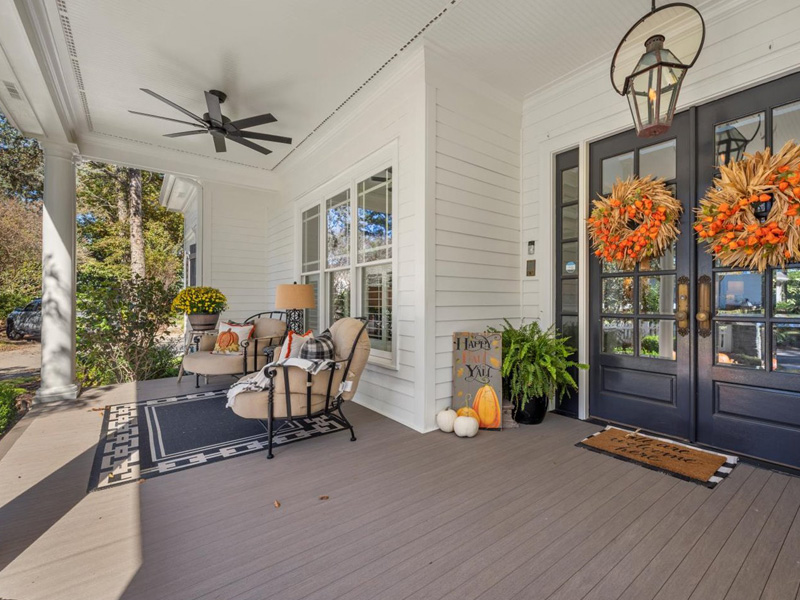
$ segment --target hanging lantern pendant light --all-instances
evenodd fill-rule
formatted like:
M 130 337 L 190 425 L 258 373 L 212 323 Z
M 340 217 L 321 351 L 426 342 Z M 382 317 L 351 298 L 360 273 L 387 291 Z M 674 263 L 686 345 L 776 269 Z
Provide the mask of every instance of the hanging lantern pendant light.
M 703 19 L 699 12 L 690 5 L 682 3 L 669 4 L 657 9 L 653 0 L 651 12 L 640 19 L 628 32 L 617 47 L 611 67 L 611 77 L 614 88 L 620 95 L 627 96 L 637 133 L 641 137 L 653 137 L 668 131 L 673 119 L 681 85 L 688 69 L 694 64 L 702 48 L 705 30 Z M 643 43 L 645 52 L 636 51 Z M 668 48 L 665 44 L 673 45 L 674 51 Z

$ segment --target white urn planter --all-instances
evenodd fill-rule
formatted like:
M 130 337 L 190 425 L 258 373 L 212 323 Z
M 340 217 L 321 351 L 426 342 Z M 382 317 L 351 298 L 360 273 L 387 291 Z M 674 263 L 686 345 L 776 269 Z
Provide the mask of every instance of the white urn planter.
M 450 433 L 454 431 L 454 423 L 457 417 L 457 413 L 449 408 L 439 412 L 436 417 L 436 423 L 440 430 L 446 433 Z
M 463 416 L 455 418 L 454 425 L 454 432 L 459 437 L 473 437 L 477 434 L 479 427 L 479 421 L 473 417 Z

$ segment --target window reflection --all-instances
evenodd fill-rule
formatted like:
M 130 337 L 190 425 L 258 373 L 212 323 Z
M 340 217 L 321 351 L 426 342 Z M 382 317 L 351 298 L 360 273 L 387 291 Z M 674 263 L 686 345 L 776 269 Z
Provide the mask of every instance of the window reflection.
M 349 189 L 327 200 L 326 204 L 327 266 L 332 267 L 345 266 L 350 264 L 350 191 Z
M 797 102 L 773 109 L 773 149 L 777 151 L 790 139 L 800 143 L 800 102 Z
M 315 308 L 305 310 L 305 319 L 306 329 L 312 330 L 315 334 L 319 334 L 319 288 L 320 274 L 314 274 L 312 275 L 306 275 L 302 277 L 302 283 L 312 285 L 315 303 Z
M 603 319 L 603 328 L 602 351 L 606 353 L 616 354 L 633 355 L 633 319 Z
M 773 369 L 780 371 L 800 372 L 800 324 L 775 324 L 773 328 Z
M 772 274 L 773 286 L 773 312 L 774 316 L 783 317 L 792 317 L 800 315 L 800 269 L 789 269 L 783 270 L 775 269 Z
M 602 280 L 602 313 L 625 314 L 633 312 L 633 277 L 609 277 Z
M 647 320 L 640 320 L 639 327 L 639 353 L 641 357 L 671 360 L 676 360 L 677 344 L 676 327 L 674 319 L 649 319 Z
M 328 292 L 329 320 L 332 323 L 344 317 L 350 317 L 350 301 L 351 296 L 350 275 L 350 271 L 346 269 L 342 270 L 332 271 L 327 273 Z
M 662 276 L 640 276 L 639 281 L 640 286 L 639 293 L 640 312 L 654 314 L 670 314 L 675 312 L 675 275 L 664 275 Z
M 716 315 L 747 315 L 764 313 L 763 294 L 763 275 L 756 272 L 742 271 L 738 272 L 716 273 L 715 281 Z
M 610 193 L 614 184 L 617 179 L 624 180 L 633 174 L 633 162 L 634 156 L 632 151 L 618 156 L 607 158 L 602 161 L 602 193 L 605 195 Z
M 765 323 L 745 322 L 717 322 L 715 329 L 715 348 L 717 364 L 759 369 L 765 369 L 764 355 L 765 337 Z
M 649 175 L 666 180 L 671 180 L 676 178 L 676 140 L 672 139 L 665 142 L 644 148 L 639 151 L 639 171 L 641 176 Z
M 715 166 L 726 165 L 732 161 L 741 161 L 745 153 L 751 154 L 759 151 L 763 151 L 765 147 L 765 129 L 763 125 L 765 113 L 759 113 L 720 124 L 715 127 L 716 160 Z
M 357 184 L 358 201 L 358 259 L 359 263 L 391 258 L 392 228 L 392 170 L 389 168 Z

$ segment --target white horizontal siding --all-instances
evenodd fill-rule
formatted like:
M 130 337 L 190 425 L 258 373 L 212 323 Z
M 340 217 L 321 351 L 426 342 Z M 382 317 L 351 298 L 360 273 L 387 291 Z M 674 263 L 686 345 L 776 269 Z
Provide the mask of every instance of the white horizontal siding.
M 417 430 L 426 430 L 424 395 L 417 392 L 417 382 L 424 378 L 418 359 L 418 347 L 426 328 L 417 313 L 417 293 L 424 270 L 418 268 L 418 244 L 415 238 L 419 235 L 421 212 L 418 207 L 424 202 L 425 83 L 421 60 L 418 65 L 400 73 L 404 67 L 398 66 L 398 77 L 377 95 L 352 106 L 348 115 L 342 116 L 337 129 L 282 172 L 286 186 L 286 200 L 271 206 L 268 230 L 268 297 L 272 303 L 276 285 L 298 279 L 299 265 L 296 226 L 297 202 L 308 198 L 310 192 L 345 172 L 394 140 L 398 148 L 398 165 L 395 173 L 396 213 L 394 221 L 397 253 L 397 271 L 394 275 L 396 311 L 397 369 L 369 365 L 363 374 L 355 400 Z
M 267 221 L 267 207 L 270 199 L 276 196 L 276 192 L 246 188 L 223 184 L 207 182 L 203 184 L 203 228 L 204 234 L 202 242 L 203 262 L 203 284 L 220 289 L 227 296 L 229 308 L 223 313 L 223 318 L 242 320 L 253 314 L 271 309 L 267 298 L 267 260 L 268 254 Z
M 484 331 L 489 326 L 498 326 L 504 318 L 518 319 L 520 312 L 520 140 L 521 112 L 487 97 L 478 91 L 443 80 L 436 88 L 434 197 L 435 207 L 435 388 L 436 410 L 450 405 L 452 394 L 452 334 L 457 331 Z

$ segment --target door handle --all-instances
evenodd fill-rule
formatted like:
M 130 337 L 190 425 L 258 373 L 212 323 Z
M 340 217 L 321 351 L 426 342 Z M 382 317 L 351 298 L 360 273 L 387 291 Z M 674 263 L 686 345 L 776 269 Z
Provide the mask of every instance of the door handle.
M 698 311 L 696 315 L 696 319 L 698 323 L 698 334 L 702 337 L 707 337 L 711 335 L 711 278 L 707 275 L 702 275 L 698 280 Z
M 682 336 L 688 335 L 689 331 L 689 277 L 682 276 L 677 279 L 678 284 L 677 291 L 677 310 L 674 315 L 676 322 L 678 334 Z

